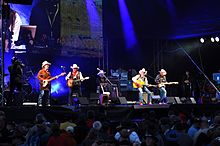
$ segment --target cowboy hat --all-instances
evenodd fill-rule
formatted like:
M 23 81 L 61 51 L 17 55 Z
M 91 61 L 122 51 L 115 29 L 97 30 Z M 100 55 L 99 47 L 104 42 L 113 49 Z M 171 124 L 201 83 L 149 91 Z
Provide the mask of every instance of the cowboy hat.
M 97 75 L 100 76 L 106 74 L 104 73 L 107 73 L 102 70 L 100 70 Z
M 44 61 L 42 64 L 42 68 L 46 65 L 50 65 L 52 64 L 47 61 Z
M 145 68 L 142 68 L 139 72 L 139 73 L 144 72 L 142 73 L 147 74 L 147 70 L 146 72 Z
M 163 69 L 162 69 L 158 72 L 162 72 L 165 73 L 167 72 Z
M 74 64 L 71 66 L 69 67 L 73 69 L 75 68 L 79 69 L 80 68 L 76 65 L 78 64 Z
M 66 130 L 69 126 L 70 128 L 70 126 L 74 128 L 74 127 L 78 126 L 76 124 L 71 122 L 67 121 L 68 122 L 60 123 L 60 129 L 62 130 Z

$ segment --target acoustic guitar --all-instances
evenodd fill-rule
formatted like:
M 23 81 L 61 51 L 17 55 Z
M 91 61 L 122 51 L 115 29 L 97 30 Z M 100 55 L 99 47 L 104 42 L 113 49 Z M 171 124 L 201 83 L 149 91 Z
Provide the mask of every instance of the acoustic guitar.
M 70 89 L 71 88 L 75 85 L 78 85 L 80 81 L 81 82 L 85 80 L 89 79 L 89 77 L 86 77 L 82 79 L 68 79 L 67 81 L 67 85 Z
M 133 88 L 143 88 L 143 87 L 145 84 L 145 82 L 141 80 L 136 80 L 138 81 L 133 82 Z M 149 85 L 145 85 L 148 87 L 157 87 L 157 85 L 147 84 Z

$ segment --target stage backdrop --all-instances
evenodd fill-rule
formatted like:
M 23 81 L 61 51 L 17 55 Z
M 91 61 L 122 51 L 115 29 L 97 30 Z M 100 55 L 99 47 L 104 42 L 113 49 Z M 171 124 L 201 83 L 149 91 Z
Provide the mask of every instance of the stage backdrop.
M 103 42 L 102 23 L 102 0 L 62 0 L 61 2 L 60 0 L 61 22 L 61 44 L 62 48 L 61 51 L 61 55 L 66 56 L 73 56 L 78 55 L 76 56 L 91 57 L 101 57 L 102 55 Z

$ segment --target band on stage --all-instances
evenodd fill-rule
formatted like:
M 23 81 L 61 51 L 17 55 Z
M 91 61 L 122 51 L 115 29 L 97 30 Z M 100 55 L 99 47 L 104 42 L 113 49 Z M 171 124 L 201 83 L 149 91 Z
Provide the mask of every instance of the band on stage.
M 39 81 L 39 95 L 37 101 L 37 106 L 51 106 L 51 82 L 56 79 L 60 77 L 65 76 L 66 84 L 66 88 L 69 88 L 69 92 L 68 96 L 67 105 L 71 106 L 75 104 L 74 98 L 78 98 L 82 97 L 82 93 L 81 86 L 84 81 L 91 78 L 89 77 L 84 77 L 81 71 L 79 70 L 80 68 L 76 63 L 70 66 L 71 71 L 67 73 L 63 70 L 59 75 L 53 76 L 51 75 L 50 70 L 51 63 L 47 61 L 42 61 L 41 68 L 36 76 Z M 155 78 L 155 83 L 151 84 L 149 83 L 148 78 L 147 70 L 143 67 L 138 73 L 132 77 L 133 86 L 133 90 L 139 92 L 138 101 L 137 103 L 141 105 L 146 104 L 154 104 L 153 100 L 155 88 L 159 91 L 159 96 L 160 98 L 158 104 L 166 104 L 168 103 L 166 86 L 172 84 L 178 84 L 178 82 L 167 82 L 166 76 L 168 72 L 164 69 L 161 69 L 158 74 Z M 106 75 L 106 71 L 97 68 L 98 71 L 96 81 L 97 91 L 96 91 L 99 95 L 99 104 L 101 105 L 118 103 L 120 96 L 118 92 L 118 87 L 111 82 Z M 13 105 L 14 99 L 14 93 L 15 91 L 22 94 L 22 88 L 23 84 L 22 80 L 24 64 L 16 57 L 12 57 L 12 64 L 8 68 L 10 75 L 10 85 L 9 87 L 10 91 L 8 96 L 6 100 L 7 105 Z M 185 90 L 190 89 L 191 87 L 191 79 L 187 71 L 184 80 Z M 189 92 L 184 92 L 189 96 L 191 96 Z M 114 88 L 117 87 L 117 90 Z

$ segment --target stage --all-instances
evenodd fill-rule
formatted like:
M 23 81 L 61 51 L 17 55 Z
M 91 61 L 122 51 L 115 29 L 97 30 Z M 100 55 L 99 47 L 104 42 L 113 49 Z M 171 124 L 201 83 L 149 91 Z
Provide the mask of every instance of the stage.
M 4 111 L 7 117 L 7 121 L 14 121 L 19 123 L 22 122 L 27 122 L 34 121 L 36 113 L 43 113 L 51 123 L 55 120 L 62 121 L 66 119 L 70 119 L 74 120 L 78 119 L 82 115 L 86 115 L 87 111 L 91 111 L 91 110 L 95 112 L 96 117 L 101 118 L 106 118 L 110 122 L 119 122 L 127 118 L 133 121 L 139 120 L 137 121 L 143 120 L 144 115 L 150 112 L 154 111 L 159 119 L 161 117 L 167 116 L 169 110 L 173 110 L 177 113 L 183 113 L 188 116 L 192 112 L 195 114 L 201 115 L 206 114 L 211 115 L 220 110 L 219 104 L 171 104 L 161 105 L 157 104 L 151 105 L 125 105 L 107 105 L 103 106 L 97 105 L 79 105 L 78 107 L 72 106 L 65 106 L 67 105 L 45 107 L 31 106 L 8 106 L 0 107 L 0 111 Z

